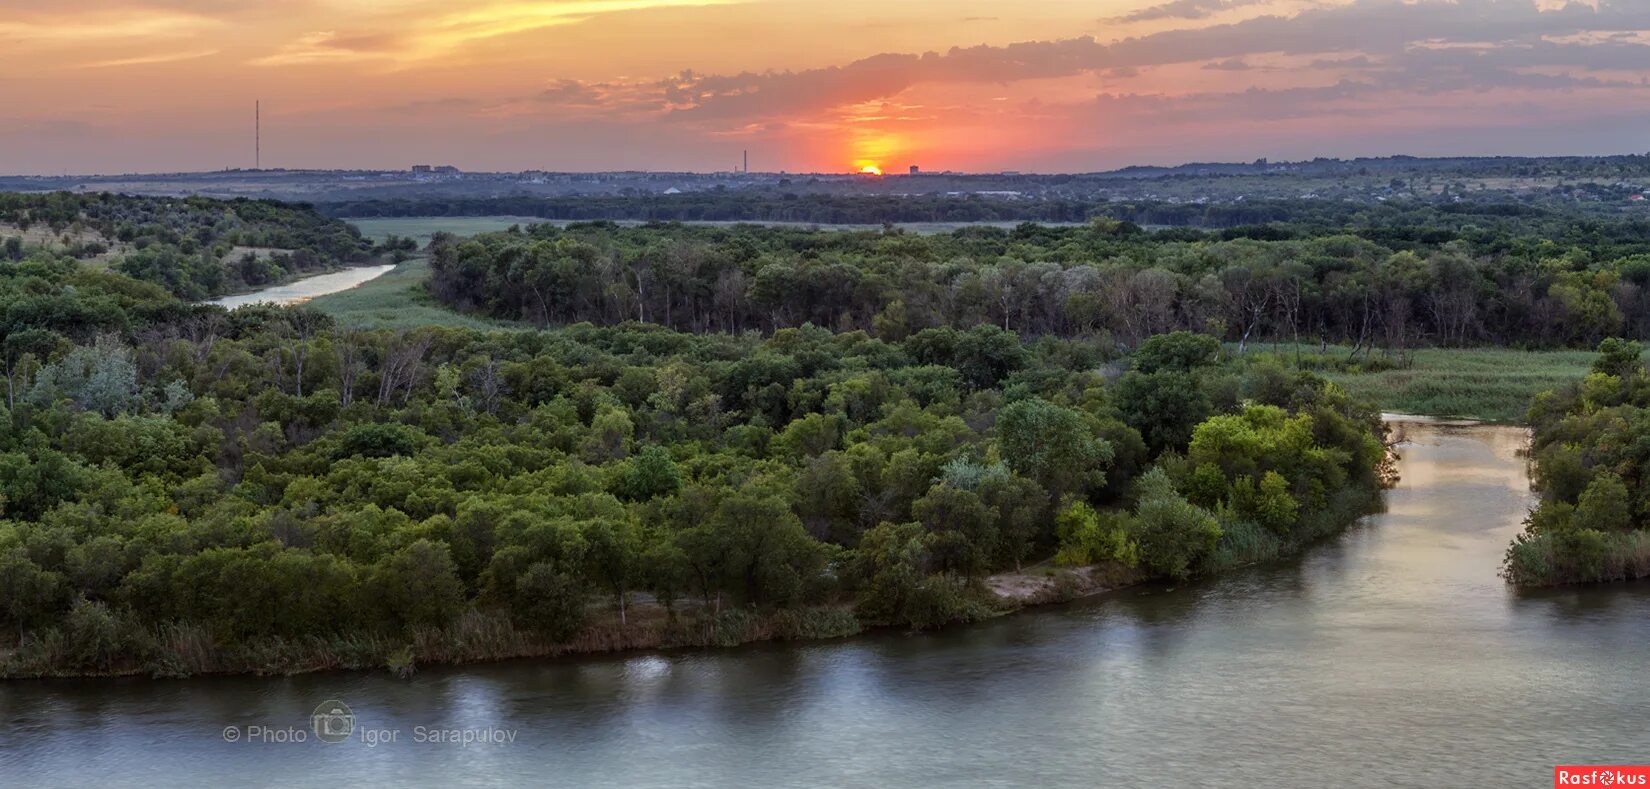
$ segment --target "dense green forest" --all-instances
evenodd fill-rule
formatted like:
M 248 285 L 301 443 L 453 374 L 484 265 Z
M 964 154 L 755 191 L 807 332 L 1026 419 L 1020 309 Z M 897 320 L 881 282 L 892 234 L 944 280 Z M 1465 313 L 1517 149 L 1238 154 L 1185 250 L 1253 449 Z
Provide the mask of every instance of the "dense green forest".
M 375 249 L 352 226 L 320 215 L 310 206 L 267 200 L 140 197 L 59 192 L 40 194 L 0 193 L 0 259 L 19 261 L 33 247 L 48 242 L 57 251 L 82 259 L 116 253 L 114 266 L 124 274 L 160 285 L 181 298 L 196 300 L 280 282 L 307 273 L 365 261 Z M 43 238 L 31 244 L 30 230 Z
M 195 305 L 192 269 L 177 255 L 137 267 L 148 248 L 249 242 L 240 212 L 263 203 L 195 201 L 171 214 L 158 199 L 87 198 L 79 207 L 8 213 L 15 228 L 56 217 L 133 216 L 129 245 L 96 262 L 65 246 L 18 245 L 0 260 L 0 355 L 6 380 L 0 436 L 0 676 L 122 672 L 161 674 L 393 666 L 589 650 L 841 635 L 876 626 L 923 628 L 987 617 L 1016 604 L 1153 578 L 1187 578 L 1286 555 L 1378 508 L 1386 453 L 1377 412 L 1309 371 L 1379 368 L 1423 345 L 1577 346 L 1650 328 L 1650 232 L 1638 221 L 1590 221 L 1524 209 L 1401 209 L 1338 226 L 1310 218 L 1217 230 L 1151 230 L 1107 217 L 1068 227 L 969 228 L 946 234 L 593 222 L 432 240 L 428 292 L 453 309 L 541 327 L 493 331 L 434 326 L 356 331 L 313 309 Z M 1594 375 L 1531 409 L 1543 503 L 1508 556 L 1507 576 L 1524 585 L 1644 574 L 1639 435 L 1650 386 L 1634 345 L 1608 342 Z M 304 208 L 268 215 L 265 242 L 312 246 L 327 266 L 408 245 L 367 243 Z M 1264 339 L 1281 353 L 1247 352 Z
M 1342 527 L 1378 504 L 1381 427 L 1375 414 L 1311 374 L 1226 361 L 1215 338 L 1184 333 L 1149 338 L 1126 360 L 1095 338 L 1022 337 L 997 325 L 935 327 L 887 338 L 806 325 L 769 332 L 686 332 L 636 322 L 524 332 L 338 330 L 325 315 L 301 308 L 221 308 L 183 303 L 156 285 L 39 251 L 0 266 L 0 337 L 7 391 L 0 425 L 0 675 L 135 671 L 156 674 L 390 666 L 643 645 L 730 643 L 754 638 L 835 635 L 874 625 L 925 627 L 988 616 L 1005 603 L 984 587 L 987 576 L 1040 562 L 1099 569 L 1110 578 L 1184 577 L 1274 557 Z
M 1588 346 L 1616 333 L 1650 333 L 1650 224 L 1506 217 L 1507 225 L 1431 210 L 1425 222 L 1348 228 L 1293 224 L 1252 226 L 1217 233 L 1177 230 L 1147 232 L 1132 224 L 1100 218 L 1078 227 L 1021 226 L 1011 231 L 981 226 L 933 236 L 887 231 L 836 232 L 784 227 L 580 224 L 561 228 L 545 225 L 463 239 L 439 235 L 431 245 L 431 293 L 459 310 L 540 324 L 650 322 L 688 331 L 770 331 L 809 324 L 901 342 L 934 328 L 994 325 L 1027 336 L 1103 338 L 1131 348 L 1151 335 L 1177 330 L 1204 332 L 1239 343 L 1263 337 L 1352 346 L 1352 359 L 1378 346 L 1398 355 L 1418 345 Z
M 1650 384 L 1640 343 L 1610 338 L 1599 346 L 1600 355 L 1586 379 L 1538 397 L 1528 416 L 1534 432 L 1531 450 L 1541 501 L 1507 555 L 1505 574 L 1516 584 L 1538 586 L 1632 579 L 1650 576 Z

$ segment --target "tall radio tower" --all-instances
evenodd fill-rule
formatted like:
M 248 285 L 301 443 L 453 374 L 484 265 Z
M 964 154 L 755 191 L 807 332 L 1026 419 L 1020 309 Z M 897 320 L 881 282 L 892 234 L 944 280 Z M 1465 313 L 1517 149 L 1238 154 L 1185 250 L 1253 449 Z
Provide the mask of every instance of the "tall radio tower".
M 261 101 L 255 99 L 255 169 L 261 170 Z

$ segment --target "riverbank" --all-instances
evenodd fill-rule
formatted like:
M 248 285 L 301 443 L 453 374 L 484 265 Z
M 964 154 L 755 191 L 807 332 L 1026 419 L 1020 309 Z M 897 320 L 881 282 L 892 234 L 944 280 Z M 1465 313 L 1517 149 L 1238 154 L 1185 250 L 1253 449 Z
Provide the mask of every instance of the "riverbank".
M 1639 343 L 1611 340 L 1603 343 L 1591 374 L 1543 394 L 1530 412 L 1533 431 L 1530 454 L 1537 478 L 1543 481 L 1540 504 L 1531 512 L 1525 529 L 1508 548 L 1503 574 L 1509 582 L 1524 587 L 1535 587 L 1629 581 L 1650 577 L 1650 518 L 1646 518 L 1645 468 L 1650 458 L 1645 439 L 1650 418 L 1650 386 Z
M 334 638 L 274 639 L 221 648 L 208 631 L 187 625 L 169 625 L 156 632 L 134 634 L 145 646 L 146 658 L 93 668 L 64 668 L 82 657 L 63 637 L 33 639 L 0 653 L 0 679 L 152 676 L 165 679 L 218 675 L 292 675 L 329 671 L 382 671 L 409 676 L 421 666 L 468 664 L 624 652 L 731 647 L 770 641 L 817 641 L 854 636 L 868 631 L 892 629 L 860 622 L 850 605 L 840 604 L 762 612 L 737 607 L 717 611 L 695 604 L 680 605 L 673 611 L 639 594 L 620 618 L 615 611 L 604 609 L 570 641 L 549 641 L 516 627 L 505 614 L 471 610 L 447 628 L 414 630 L 408 638 L 376 634 Z M 1064 603 L 1149 581 L 1140 571 L 1120 566 L 1070 568 L 1041 567 L 990 576 L 983 586 L 993 597 L 988 606 L 995 617 L 1026 608 Z
M 286 676 L 329 671 L 386 671 L 408 677 L 424 666 L 451 666 L 585 655 L 733 647 L 765 642 L 823 641 L 900 628 L 862 622 L 848 603 L 761 612 L 736 607 L 717 611 L 689 602 L 671 610 L 639 594 L 622 616 L 605 608 L 570 641 L 550 641 L 517 627 L 502 613 L 470 610 L 449 627 L 419 629 L 406 636 L 374 634 L 330 638 L 274 639 L 223 647 L 203 628 L 172 623 L 152 632 L 119 634 L 143 644 L 144 659 L 87 668 L 65 668 L 85 659 L 82 649 L 56 631 L 0 652 L 0 679 L 45 679 L 133 677 L 176 678 L 222 675 Z M 1060 567 L 1044 562 L 1018 571 L 993 574 L 982 581 L 984 618 L 996 618 L 1028 609 L 1060 605 L 1162 580 L 1140 569 L 1113 563 L 1079 567 Z M 1328 535 L 1263 556 L 1226 562 L 1204 579 L 1299 556 L 1307 549 L 1352 527 L 1360 517 Z M 959 628 L 980 620 L 971 619 L 946 626 Z

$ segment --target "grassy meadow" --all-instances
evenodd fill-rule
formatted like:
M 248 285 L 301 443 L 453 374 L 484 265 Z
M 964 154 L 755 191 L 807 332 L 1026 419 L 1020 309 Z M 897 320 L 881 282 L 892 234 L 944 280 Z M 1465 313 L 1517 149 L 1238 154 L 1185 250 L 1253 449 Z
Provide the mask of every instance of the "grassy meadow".
M 496 329 L 520 329 L 523 325 L 487 318 L 460 314 L 436 302 L 424 288 L 429 269 L 428 259 L 417 257 L 404 262 L 388 273 L 355 287 L 309 300 L 306 305 L 331 315 L 341 327 L 358 329 L 409 328 L 434 325 L 485 330 Z
M 421 248 L 429 243 L 434 233 L 443 232 L 464 236 L 505 230 L 515 225 L 525 226 L 546 221 L 527 217 L 503 216 L 449 217 L 412 217 L 366 218 L 345 220 L 359 229 L 363 236 L 378 242 L 392 235 L 416 240 Z
M 1324 375 L 1345 387 L 1356 396 L 1379 405 L 1386 412 L 1466 417 L 1499 422 L 1521 422 L 1534 396 L 1585 377 L 1597 355 L 1590 351 L 1535 351 L 1489 348 L 1465 349 L 1424 349 L 1413 352 L 1412 367 L 1374 372 L 1329 372 Z
M 1345 387 L 1352 395 L 1374 404 L 1386 412 L 1476 419 L 1497 422 L 1522 422 L 1528 407 L 1538 393 L 1568 384 L 1586 375 L 1597 353 L 1578 350 L 1535 351 L 1497 348 L 1425 348 L 1411 351 L 1406 362 L 1393 364 L 1379 353 L 1350 365 L 1313 363 L 1343 360 L 1350 349 L 1332 346 L 1321 356 L 1316 346 L 1303 347 L 1305 366 Z M 1274 351 L 1270 344 L 1250 348 L 1251 360 L 1271 358 L 1289 365 L 1295 356 L 1286 344 Z

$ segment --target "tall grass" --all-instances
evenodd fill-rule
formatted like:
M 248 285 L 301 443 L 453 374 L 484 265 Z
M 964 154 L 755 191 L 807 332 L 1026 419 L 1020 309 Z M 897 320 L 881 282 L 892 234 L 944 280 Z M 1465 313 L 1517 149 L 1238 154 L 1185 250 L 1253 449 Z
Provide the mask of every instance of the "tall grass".
M 341 327 L 356 329 L 404 329 L 425 326 L 440 326 L 483 330 L 520 330 L 528 327 L 524 324 L 461 314 L 437 302 L 425 289 L 430 263 L 424 258 L 414 258 L 401 263 L 394 270 L 356 287 L 312 299 L 306 305 L 331 315 Z
M 1312 370 L 1344 387 L 1355 397 L 1390 412 L 1478 419 L 1499 422 L 1520 422 L 1537 393 L 1562 386 L 1586 375 L 1596 354 L 1588 350 L 1533 351 L 1498 348 L 1426 348 L 1413 350 L 1401 358 L 1376 352 L 1347 361 L 1350 348 L 1330 346 L 1321 354 L 1317 345 L 1302 344 L 1299 367 Z M 1269 344 L 1252 344 L 1246 356 L 1252 361 L 1266 359 L 1293 366 L 1297 356 L 1286 342 L 1275 349 Z
M 500 216 L 451 217 L 392 217 L 347 219 L 348 223 L 357 227 L 364 236 L 375 241 L 382 241 L 392 235 L 415 240 L 422 247 L 428 244 L 434 233 L 442 232 L 465 236 L 505 230 L 513 226 L 525 226 L 546 221 L 529 217 Z
M 1285 546 L 1276 534 L 1251 521 L 1234 519 L 1221 522 L 1222 534 L 1213 557 L 1209 560 L 1207 571 L 1213 573 L 1223 572 L 1238 567 L 1275 560 L 1283 554 Z

